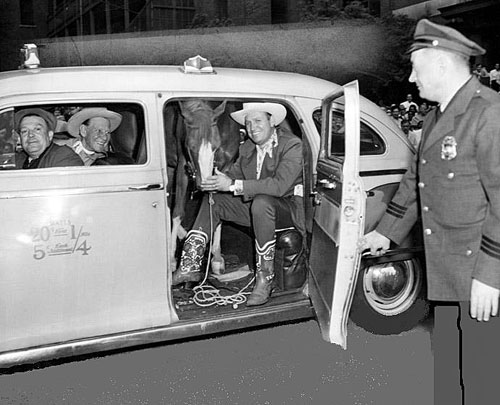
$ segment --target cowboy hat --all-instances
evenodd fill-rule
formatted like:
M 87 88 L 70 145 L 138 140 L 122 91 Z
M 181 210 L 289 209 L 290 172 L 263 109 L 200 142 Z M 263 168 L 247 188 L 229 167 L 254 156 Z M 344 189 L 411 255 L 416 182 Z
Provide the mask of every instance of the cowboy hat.
M 274 117 L 274 123 L 277 127 L 285 118 L 287 113 L 285 108 L 283 105 L 275 103 L 243 103 L 243 109 L 230 114 L 233 119 L 241 125 L 245 126 L 245 118 L 247 114 L 251 111 L 265 112 L 269 114 Z
M 74 137 L 79 137 L 79 129 L 82 124 L 89 119 L 99 117 L 105 118 L 109 120 L 110 124 L 110 132 L 112 132 L 120 125 L 122 118 L 121 114 L 111 111 L 101 107 L 94 108 L 85 108 L 73 115 L 69 120 L 67 124 L 67 131 Z
M 38 116 L 45 120 L 47 124 L 49 131 L 54 131 L 56 127 L 57 121 L 56 117 L 52 114 L 45 110 L 40 108 L 28 108 L 19 111 L 15 113 L 15 129 L 18 130 L 21 122 L 24 117 L 29 116 Z

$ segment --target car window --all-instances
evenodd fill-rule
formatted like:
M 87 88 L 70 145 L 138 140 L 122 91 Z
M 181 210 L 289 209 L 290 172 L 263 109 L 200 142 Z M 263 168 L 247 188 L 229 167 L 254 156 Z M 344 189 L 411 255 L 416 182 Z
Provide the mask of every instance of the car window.
M 242 109 L 243 103 L 252 102 L 277 102 L 273 100 L 237 99 L 219 99 L 197 98 L 192 98 L 188 99 L 170 100 L 163 106 L 164 134 L 166 141 L 166 154 L 168 166 L 173 168 L 177 165 L 179 150 L 185 137 L 185 124 L 180 107 L 179 102 L 183 102 L 186 108 L 198 108 L 207 106 L 214 111 L 224 100 L 226 103 L 224 111 L 218 119 L 217 124 L 219 131 L 223 134 L 231 133 L 233 137 L 238 137 L 242 143 L 247 137 L 245 128 L 236 123 L 230 117 L 231 113 Z M 286 117 L 280 126 L 303 139 L 302 129 L 293 111 L 288 106 L 284 105 L 287 111 Z
M 123 103 L 89 104 L 60 104 L 16 106 L 0 111 L 0 170 L 17 170 L 29 167 L 26 162 L 35 159 L 28 149 L 28 144 L 23 145 L 22 138 L 30 136 L 34 137 L 33 130 L 24 129 L 15 128 L 16 122 L 16 114 L 20 114 L 27 109 L 35 109 L 47 112 L 56 118 L 56 125 L 53 132 L 52 140 L 49 145 L 55 144 L 60 152 L 60 147 L 64 147 L 64 156 L 68 155 L 68 147 L 78 158 L 75 165 L 74 155 L 70 154 L 70 159 L 63 159 L 54 164 L 41 165 L 38 169 L 50 167 L 116 165 L 134 165 L 143 164 L 147 161 L 144 113 L 142 106 L 131 103 Z M 101 127 L 91 119 L 95 116 L 97 110 L 107 116 L 105 123 Z M 42 147 L 43 152 L 49 148 Z M 82 131 L 81 124 L 86 127 Z
M 371 128 L 363 122 L 361 122 L 360 129 L 360 155 L 374 155 L 383 154 L 385 151 L 385 145 L 381 137 Z M 344 146 L 345 129 L 344 122 L 344 116 L 342 112 L 332 111 L 332 134 L 330 155 L 339 157 L 343 157 L 345 153 Z M 321 110 L 318 110 L 313 113 L 313 119 L 319 133 L 321 133 Z
M 231 118 L 230 114 L 243 108 L 243 103 L 260 102 L 280 102 L 275 100 L 243 98 L 239 99 L 225 98 L 185 98 L 168 100 L 163 107 L 163 118 L 168 180 L 169 204 L 175 203 L 177 188 L 181 184 L 191 190 L 196 190 L 194 178 L 196 168 L 191 159 L 196 159 L 196 142 L 201 142 L 203 130 L 190 132 L 191 136 L 187 136 L 185 119 L 181 110 L 181 102 L 184 109 L 184 114 L 189 115 L 189 111 L 195 111 L 201 109 L 217 110 L 225 102 L 224 110 L 216 120 L 218 130 L 223 144 L 214 152 L 214 162 L 219 167 L 226 168 L 237 158 L 238 146 L 247 139 L 246 129 Z M 282 103 L 287 111 L 285 119 L 279 126 L 289 131 L 304 140 L 302 129 L 294 112 L 289 106 Z M 206 131 L 211 126 L 192 121 L 188 123 L 190 130 L 203 127 Z M 310 159 L 306 159 L 304 167 L 305 171 L 309 170 Z M 307 145 L 304 141 L 304 154 L 308 153 Z M 189 160 L 190 164 L 182 165 L 183 159 Z M 227 141 L 230 136 L 232 141 Z

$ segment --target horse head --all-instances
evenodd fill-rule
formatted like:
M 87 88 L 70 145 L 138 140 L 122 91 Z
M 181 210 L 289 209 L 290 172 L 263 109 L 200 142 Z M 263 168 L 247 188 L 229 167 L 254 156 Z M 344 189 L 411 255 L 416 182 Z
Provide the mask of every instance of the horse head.
M 217 123 L 219 119 L 224 112 L 226 107 L 226 101 L 224 101 L 213 110 L 205 100 L 191 100 L 178 103 L 183 117 L 186 130 L 185 146 L 189 159 L 193 177 L 195 177 L 197 186 L 199 186 L 202 180 L 213 174 L 214 166 L 217 166 L 216 161 L 216 154 L 224 143 L 221 137 Z

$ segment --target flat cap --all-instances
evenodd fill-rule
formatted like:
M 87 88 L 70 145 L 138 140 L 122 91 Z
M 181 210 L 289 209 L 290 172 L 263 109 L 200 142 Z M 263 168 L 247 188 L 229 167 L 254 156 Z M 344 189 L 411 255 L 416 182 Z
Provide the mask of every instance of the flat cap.
M 29 108 L 20 110 L 15 113 L 15 129 L 19 131 L 19 126 L 23 118 L 27 116 L 38 116 L 45 120 L 50 131 L 54 131 L 56 127 L 57 122 L 57 118 L 51 113 L 43 109 L 39 108 Z
M 425 48 L 435 48 L 457 53 L 466 57 L 482 55 L 487 52 L 475 42 L 470 40 L 456 30 L 450 27 L 434 23 L 426 19 L 421 19 L 417 24 L 414 34 L 414 41 L 407 52 L 410 53 Z

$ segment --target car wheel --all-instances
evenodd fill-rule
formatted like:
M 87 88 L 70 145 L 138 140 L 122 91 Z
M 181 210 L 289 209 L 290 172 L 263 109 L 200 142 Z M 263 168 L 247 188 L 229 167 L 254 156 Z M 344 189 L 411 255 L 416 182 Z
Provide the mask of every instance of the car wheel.
M 350 315 L 351 320 L 359 326 L 368 331 L 378 334 L 395 334 L 412 329 L 429 314 L 429 304 L 425 297 L 426 289 L 423 269 L 418 259 L 412 258 L 410 259 L 379 264 L 362 266 L 358 278 Z

